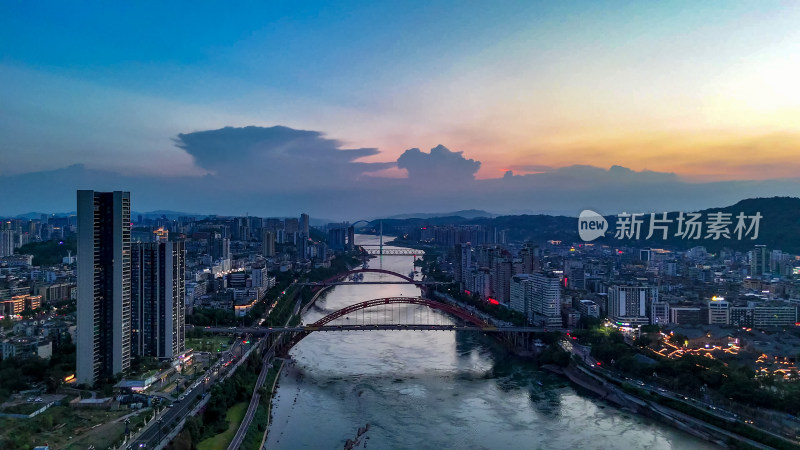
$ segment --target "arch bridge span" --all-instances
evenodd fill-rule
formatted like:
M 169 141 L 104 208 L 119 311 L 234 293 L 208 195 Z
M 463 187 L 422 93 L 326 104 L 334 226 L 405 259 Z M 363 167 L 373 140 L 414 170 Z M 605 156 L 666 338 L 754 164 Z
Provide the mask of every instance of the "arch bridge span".
M 328 315 L 309 325 L 309 327 L 318 327 L 323 326 L 339 318 L 360 310 L 378 306 L 398 304 L 421 305 L 447 313 L 478 327 L 491 327 L 491 325 L 480 318 L 460 308 L 447 304 L 421 297 L 390 297 L 369 300 L 345 307 Z
M 336 285 L 342 279 L 346 279 L 348 276 L 359 273 L 380 273 L 394 276 L 402 280 L 401 284 L 414 284 L 422 290 L 423 295 L 428 294 L 428 287 L 432 284 L 440 284 L 421 280 L 417 280 L 397 272 L 383 269 L 361 268 L 350 270 L 346 272 L 340 273 L 320 282 L 301 283 L 305 286 L 310 287 L 315 296 L 311 300 L 302 310 L 302 314 L 315 304 L 319 296 L 327 289 Z
M 337 319 L 361 310 L 386 305 L 395 305 L 400 304 L 425 306 L 446 313 L 472 325 L 473 330 L 496 331 L 497 327 L 472 314 L 465 310 L 455 306 L 422 297 L 388 297 L 369 300 L 354 304 L 328 314 L 315 322 L 304 327 L 303 331 L 296 332 L 282 348 L 282 352 L 286 353 L 301 340 L 314 331 L 321 331 L 328 324 Z
M 363 268 L 355 269 L 335 275 L 319 283 L 320 284 L 326 284 L 334 282 L 347 277 L 354 274 L 361 273 L 379 273 L 391 275 L 395 276 L 404 280 L 410 283 L 415 283 L 416 280 L 400 273 L 388 270 L 383 269 Z

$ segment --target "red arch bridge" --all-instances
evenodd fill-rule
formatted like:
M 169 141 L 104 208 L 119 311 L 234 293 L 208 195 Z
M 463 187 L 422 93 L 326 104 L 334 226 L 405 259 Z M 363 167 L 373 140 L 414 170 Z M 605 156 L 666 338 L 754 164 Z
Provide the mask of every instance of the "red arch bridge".
M 333 312 L 311 324 L 291 326 L 255 327 L 206 327 L 204 331 L 220 333 L 239 333 L 255 335 L 268 335 L 270 341 L 278 341 L 283 352 L 287 351 L 312 332 L 375 331 L 393 330 L 398 331 L 470 331 L 496 334 L 509 343 L 515 342 L 517 336 L 522 334 L 558 330 L 538 327 L 516 326 L 494 326 L 461 307 L 421 297 L 389 297 L 369 300 L 352 305 Z M 463 323 L 455 324 L 443 315 L 457 318 Z M 428 308 L 408 308 L 409 305 L 423 306 Z

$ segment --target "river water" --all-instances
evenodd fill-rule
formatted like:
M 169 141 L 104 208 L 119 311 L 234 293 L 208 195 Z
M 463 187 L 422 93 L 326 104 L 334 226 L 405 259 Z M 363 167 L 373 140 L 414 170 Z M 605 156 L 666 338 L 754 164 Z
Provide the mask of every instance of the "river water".
M 388 449 L 400 448 L 513 449 L 533 448 L 627 449 L 712 448 L 709 444 L 662 424 L 637 417 L 611 406 L 587 393 L 577 392 L 566 380 L 538 370 L 525 360 L 508 355 L 490 338 L 477 333 L 445 331 L 362 331 L 348 332 L 312 333 L 291 350 L 292 363 L 284 367 L 273 403 L 273 419 L 267 441 L 267 448 L 342 449 L 347 440 L 356 438 L 358 428 L 369 424 L 370 428 L 360 439 L 359 448 Z M 303 323 L 310 323 L 338 309 L 369 299 L 392 296 L 419 296 L 419 288 L 409 285 L 345 285 L 331 288 L 303 318 Z M 385 256 L 370 260 L 369 268 L 381 268 L 407 275 L 414 268 L 411 256 Z M 423 307 L 407 306 L 402 317 L 424 316 L 429 320 L 432 314 Z M 358 244 L 377 244 L 377 236 L 358 235 Z M 364 280 L 390 280 L 390 275 L 365 273 Z M 449 322 L 449 318 L 438 315 L 435 320 Z

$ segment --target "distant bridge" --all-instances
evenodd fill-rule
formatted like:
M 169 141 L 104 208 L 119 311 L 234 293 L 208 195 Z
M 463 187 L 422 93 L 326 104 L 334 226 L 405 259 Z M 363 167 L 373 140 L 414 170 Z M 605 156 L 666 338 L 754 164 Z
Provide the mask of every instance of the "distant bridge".
M 360 269 L 355 269 L 335 275 L 325 280 L 316 283 L 316 285 L 328 285 L 335 283 L 352 275 L 362 273 L 377 273 L 391 275 L 401 279 L 410 284 L 417 284 L 421 285 L 428 284 L 419 280 L 415 280 L 410 277 L 397 272 L 381 269 L 362 268 Z
M 360 245 L 360 253 L 369 255 L 400 256 L 422 256 L 426 253 L 422 250 L 402 248 L 384 248 L 380 246 Z

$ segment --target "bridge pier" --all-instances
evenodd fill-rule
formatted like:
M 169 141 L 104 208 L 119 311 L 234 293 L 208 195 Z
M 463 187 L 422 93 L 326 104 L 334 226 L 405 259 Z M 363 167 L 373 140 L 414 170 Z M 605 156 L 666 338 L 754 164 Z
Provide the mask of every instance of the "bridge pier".
M 513 350 L 516 353 L 522 352 L 524 354 L 530 353 L 532 349 L 532 333 L 528 331 L 521 331 L 517 332 L 506 333 L 504 340 Z

